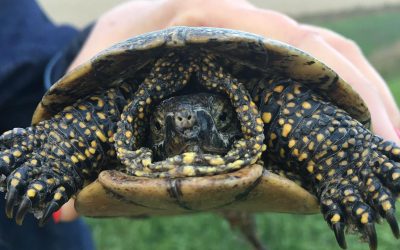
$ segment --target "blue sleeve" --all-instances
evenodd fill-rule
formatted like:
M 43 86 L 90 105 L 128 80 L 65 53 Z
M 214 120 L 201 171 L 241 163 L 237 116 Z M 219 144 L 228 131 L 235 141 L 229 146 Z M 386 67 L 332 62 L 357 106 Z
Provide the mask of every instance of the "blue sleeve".
M 5 129 L 17 126 L 27 126 L 33 111 L 44 91 L 43 82 L 43 72 L 46 64 L 54 54 L 69 43 L 78 33 L 77 29 L 67 26 L 56 26 L 46 17 L 41 9 L 36 2 L 32 0 L 1 0 L 0 9 L 0 112 L 3 118 L 11 115 L 10 119 L 0 119 L 0 132 Z

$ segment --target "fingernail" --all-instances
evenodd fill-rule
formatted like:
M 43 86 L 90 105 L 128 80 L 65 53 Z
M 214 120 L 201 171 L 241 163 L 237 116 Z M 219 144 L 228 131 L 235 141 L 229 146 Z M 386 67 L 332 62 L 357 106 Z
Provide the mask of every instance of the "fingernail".
M 58 210 L 52 214 L 53 219 L 56 224 L 60 222 L 61 213 L 61 209 Z

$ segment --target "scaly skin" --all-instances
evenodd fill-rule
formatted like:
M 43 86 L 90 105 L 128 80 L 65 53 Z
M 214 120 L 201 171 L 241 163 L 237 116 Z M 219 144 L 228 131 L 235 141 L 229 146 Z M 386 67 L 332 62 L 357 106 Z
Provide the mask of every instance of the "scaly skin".
M 400 148 L 393 143 L 384 141 L 349 116 L 346 112 L 323 100 L 318 94 L 296 82 L 289 80 L 284 81 L 265 81 L 257 86 L 265 86 L 254 92 L 260 96 L 258 103 L 264 126 L 268 151 L 263 158 L 268 164 L 281 166 L 281 170 L 296 174 L 301 177 L 304 185 L 312 188 L 312 192 L 318 197 L 324 217 L 334 232 L 340 247 L 346 248 L 344 233 L 345 226 L 359 231 L 369 242 L 371 249 L 377 249 L 377 241 L 374 224 L 380 216 L 386 219 L 390 225 L 395 236 L 399 239 L 399 230 L 395 217 L 395 200 L 400 190 Z
M 24 129 L 15 129 L 4 133 L 0 138 L 1 149 L 0 154 L 0 173 L 7 175 L 6 183 L 2 183 L 8 190 L 6 197 L 6 213 L 9 218 L 13 217 L 13 209 L 15 205 L 20 204 L 16 214 L 16 223 L 21 224 L 27 211 L 31 210 L 42 213 L 40 223 L 43 224 L 51 215 L 55 211 L 83 186 L 84 180 L 93 180 L 97 175 L 115 156 L 115 151 L 112 145 L 116 123 L 120 118 L 120 113 L 134 90 L 128 85 L 124 85 L 119 88 L 114 88 L 100 94 L 79 101 L 74 105 L 68 107 L 51 119 L 41 122 L 35 126 Z

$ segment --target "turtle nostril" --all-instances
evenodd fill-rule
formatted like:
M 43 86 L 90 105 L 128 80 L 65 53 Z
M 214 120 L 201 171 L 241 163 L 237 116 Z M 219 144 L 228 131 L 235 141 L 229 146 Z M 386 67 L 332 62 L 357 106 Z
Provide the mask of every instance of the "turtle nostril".
M 176 118 L 180 121 L 182 121 L 184 119 L 180 116 L 179 116 Z
M 190 121 L 192 117 L 190 114 L 187 118 L 188 121 Z

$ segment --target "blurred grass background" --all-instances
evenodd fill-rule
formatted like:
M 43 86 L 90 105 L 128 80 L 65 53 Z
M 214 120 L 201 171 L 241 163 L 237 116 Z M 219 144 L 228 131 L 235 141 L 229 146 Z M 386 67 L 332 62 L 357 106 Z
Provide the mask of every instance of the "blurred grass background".
M 198 214 L 200 215 L 177 217 L 141 219 L 140 220 L 122 219 L 86 219 L 93 231 L 94 239 L 99 250 L 134 249 L 173 249 L 177 250 L 190 249 L 226 249 L 237 250 L 250 248 L 237 232 L 231 232 L 228 223 L 216 215 L 208 214 Z M 388 82 L 395 96 L 398 103 L 400 103 L 400 8 L 392 8 L 370 11 L 356 11 L 326 16 L 311 16 L 300 18 L 300 21 L 320 25 L 334 30 L 356 41 L 361 47 L 366 55 Z M 261 237 L 271 249 L 293 249 L 298 250 L 339 249 L 333 234 L 324 221 L 320 214 L 307 216 L 282 214 L 260 214 L 256 216 Z M 400 241 L 396 241 L 388 226 L 385 222 L 377 226 L 379 249 L 383 250 L 390 249 L 400 249 Z M 361 243 L 356 236 L 347 236 L 348 248 L 354 250 L 368 249 L 367 244 Z

